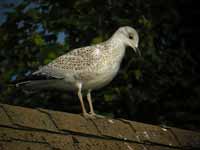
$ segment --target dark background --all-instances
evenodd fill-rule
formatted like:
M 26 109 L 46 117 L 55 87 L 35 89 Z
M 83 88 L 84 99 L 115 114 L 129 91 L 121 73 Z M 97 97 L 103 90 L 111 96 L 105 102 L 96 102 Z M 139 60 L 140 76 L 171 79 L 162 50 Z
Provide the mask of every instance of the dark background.
M 173 0 L 134 0 L 130 1 L 120 0 L 69 0 L 65 1 L 61 0 L 35 0 L 17 1 L 0 1 L 0 72 L 0 102 L 4 103 L 29 107 L 39 107 L 69 112 L 77 113 L 81 112 L 78 98 L 75 93 L 62 92 L 56 91 L 47 91 L 36 93 L 25 94 L 19 89 L 17 89 L 11 84 L 28 76 L 41 65 L 46 64 L 60 55 L 65 53 L 71 49 L 101 42 L 108 39 L 119 26 L 131 26 L 137 29 L 140 37 L 140 41 L 139 46 L 143 57 L 138 57 L 131 50 L 127 49 L 121 68 L 116 78 L 106 87 L 98 91 L 92 93 L 96 112 L 108 116 L 117 117 L 154 124 L 159 124 L 195 130 L 199 130 L 200 122 L 200 116 L 199 112 L 200 104 L 200 72 L 199 63 L 200 59 L 199 50 L 199 25 L 200 11 L 195 1 Z

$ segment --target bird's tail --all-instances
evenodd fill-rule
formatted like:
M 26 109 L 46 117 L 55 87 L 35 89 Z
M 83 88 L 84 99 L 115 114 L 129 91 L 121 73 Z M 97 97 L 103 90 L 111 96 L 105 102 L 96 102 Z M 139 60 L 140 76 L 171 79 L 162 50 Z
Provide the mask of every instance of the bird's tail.
M 55 88 L 56 85 L 54 85 L 60 81 L 57 79 L 53 79 L 55 80 L 39 80 L 27 81 L 21 82 L 16 84 L 16 87 L 21 88 L 23 91 L 28 92 L 34 92 L 39 91 L 45 89 L 50 89 Z

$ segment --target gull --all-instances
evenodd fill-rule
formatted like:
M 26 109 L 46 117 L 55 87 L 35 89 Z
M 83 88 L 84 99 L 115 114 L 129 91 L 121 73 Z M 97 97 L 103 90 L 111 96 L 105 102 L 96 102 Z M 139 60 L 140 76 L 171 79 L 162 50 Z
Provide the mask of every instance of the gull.
M 140 54 L 138 47 L 139 37 L 137 31 L 133 28 L 128 26 L 124 26 L 119 28 L 109 39 L 101 43 L 95 45 L 83 47 L 72 50 L 65 54 L 55 59 L 48 64 L 41 67 L 36 71 L 31 74 L 37 76 L 44 75 L 42 76 L 52 77 L 53 79 L 48 78 L 44 80 L 30 80 L 16 84 L 17 87 L 22 87 L 26 89 L 38 90 L 45 89 L 57 89 L 67 91 L 72 91 L 77 92 L 78 97 L 82 108 L 82 113 L 84 117 L 95 117 L 97 116 L 94 111 L 92 103 L 91 94 L 92 90 L 96 90 L 101 88 L 105 86 L 111 82 L 116 75 L 120 67 L 120 65 L 125 54 L 126 47 L 131 47 L 135 52 Z M 83 90 L 87 92 L 87 100 L 89 105 L 90 113 L 87 112 L 84 103 L 82 94 Z

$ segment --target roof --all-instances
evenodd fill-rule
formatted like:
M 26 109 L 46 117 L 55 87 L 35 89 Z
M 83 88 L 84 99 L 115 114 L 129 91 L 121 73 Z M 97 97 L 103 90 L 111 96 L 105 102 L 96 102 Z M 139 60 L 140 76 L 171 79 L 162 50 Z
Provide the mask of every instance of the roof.
M 89 150 L 93 149 L 98 150 L 169 150 L 192 149 L 200 149 L 200 133 L 171 127 L 164 127 L 146 124 L 122 119 L 113 119 L 109 118 L 99 119 L 84 119 L 81 115 L 42 109 L 33 109 L 16 106 L 13 106 L 5 104 L 0 104 L 0 150 L 80 150 Z

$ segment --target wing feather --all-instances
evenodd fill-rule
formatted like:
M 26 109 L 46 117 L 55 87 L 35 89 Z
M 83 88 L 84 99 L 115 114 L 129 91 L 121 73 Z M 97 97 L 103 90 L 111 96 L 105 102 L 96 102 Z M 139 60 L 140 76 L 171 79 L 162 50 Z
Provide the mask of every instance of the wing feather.
M 40 69 L 33 73 L 34 75 L 41 74 L 57 78 L 64 78 L 66 74 L 76 74 L 77 76 L 77 73 L 83 72 L 88 69 L 92 66 L 96 65 L 98 63 L 96 50 L 98 53 L 98 58 L 101 53 L 99 51 L 103 48 L 102 45 L 98 44 L 100 45 L 89 46 L 81 48 L 75 49 L 57 58 L 48 64 L 40 68 Z

